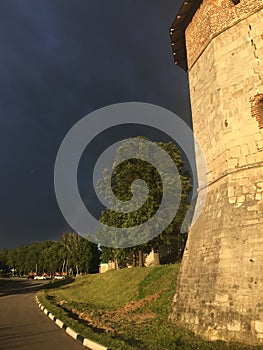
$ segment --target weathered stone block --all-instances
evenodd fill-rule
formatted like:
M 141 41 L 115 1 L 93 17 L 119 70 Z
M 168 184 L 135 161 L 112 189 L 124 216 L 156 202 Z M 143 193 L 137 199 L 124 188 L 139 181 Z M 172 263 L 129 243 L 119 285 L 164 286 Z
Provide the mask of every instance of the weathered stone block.
M 240 332 L 241 328 L 241 323 L 238 321 L 233 321 L 227 324 L 227 330 L 231 331 L 232 332 Z
M 257 333 L 263 333 L 263 322 L 261 321 L 255 321 L 255 329 Z

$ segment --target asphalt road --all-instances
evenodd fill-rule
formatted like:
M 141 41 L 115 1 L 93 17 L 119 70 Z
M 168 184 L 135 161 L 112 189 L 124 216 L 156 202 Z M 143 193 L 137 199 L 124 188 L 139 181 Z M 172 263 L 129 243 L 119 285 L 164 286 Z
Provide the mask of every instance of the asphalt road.
M 62 330 L 41 311 L 35 301 L 35 295 L 44 281 L 20 279 L 13 279 L 2 287 L 0 284 L 0 349 L 7 350 L 25 349 L 26 350 L 81 350 L 86 349 L 81 344 L 69 336 Z

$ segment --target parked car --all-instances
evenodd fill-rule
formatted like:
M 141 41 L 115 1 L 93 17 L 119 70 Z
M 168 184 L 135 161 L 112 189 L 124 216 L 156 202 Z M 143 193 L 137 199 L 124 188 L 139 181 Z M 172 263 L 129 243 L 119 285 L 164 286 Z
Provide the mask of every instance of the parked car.
M 65 276 L 63 275 L 56 275 L 55 274 L 54 279 L 60 280 L 65 279 Z
M 44 276 L 38 276 L 38 275 L 34 277 L 34 280 L 46 280 L 46 277 Z

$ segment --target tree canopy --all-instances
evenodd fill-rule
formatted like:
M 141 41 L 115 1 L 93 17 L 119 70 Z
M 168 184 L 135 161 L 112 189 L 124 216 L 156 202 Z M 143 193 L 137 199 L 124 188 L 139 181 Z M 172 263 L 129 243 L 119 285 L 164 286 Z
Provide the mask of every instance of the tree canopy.
M 138 226 L 150 219 L 159 210 L 163 194 L 162 178 L 171 178 L 173 175 L 170 164 L 164 157 L 159 161 L 163 162 L 162 167 L 165 170 L 160 174 L 154 166 L 145 160 L 140 159 L 140 151 L 135 159 L 133 149 L 136 139 L 127 139 L 117 150 L 116 157 L 113 165 L 114 169 L 111 175 L 110 169 L 104 169 L 103 177 L 97 184 L 98 191 L 105 196 L 109 203 L 114 203 L 114 196 L 119 200 L 123 201 L 122 203 L 113 207 L 114 209 L 106 209 L 102 214 L 100 219 L 102 223 L 106 225 L 99 234 L 108 234 L 107 226 L 119 228 L 134 227 Z M 155 144 L 167 153 L 175 164 L 178 171 L 181 183 L 180 194 L 180 205 L 170 224 L 156 236 L 152 238 L 149 234 L 150 239 L 144 243 L 123 249 L 116 247 L 102 247 L 102 260 L 117 260 L 121 265 L 132 252 L 136 253 L 141 252 L 148 253 L 152 250 L 158 253 L 160 246 L 165 244 L 172 245 L 177 240 L 185 241 L 185 237 L 179 232 L 189 206 L 189 196 L 192 188 L 190 172 L 185 169 L 185 165 L 180 151 L 174 143 L 155 142 Z M 143 203 L 144 193 L 137 193 L 137 201 L 144 204 L 132 212 L 121 212 L 125 205 L 125 201 L 130 201 L 133 197 L 133 191 L 136 191 L 136 182 L 133 182 L 138 179 L 142 180 L 148 185 L 148 193 L 147 198 Z M 112 239 L 117 241 L 125 238 L 117 234 Z M 121 161 L 124 153 L 129 155 L 130 153 L 131 158 Z M 143 146 L 142 153 L 151 152 L 147 148 Z M 163 216 L 160 217 L 160 221 L 165 219 L 165 210 Z M 138 232 L 143 235 L 147 236 L 147 232 Z M 176 182 L 175 186 L 179 186 Z M 111 230 L 111 235 L 114 235 Z

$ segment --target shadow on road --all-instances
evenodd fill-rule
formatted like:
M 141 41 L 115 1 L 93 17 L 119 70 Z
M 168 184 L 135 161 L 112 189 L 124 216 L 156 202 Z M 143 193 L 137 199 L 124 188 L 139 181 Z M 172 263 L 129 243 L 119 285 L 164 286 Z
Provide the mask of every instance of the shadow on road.
M 51 283 L 47 283 L 43 285 L 43 289 L 54 289 L 62 287 L 62 286 L 70 284 L 74 282 L 74 279 L 70 277 L 67 278 L 63 280 L 50 282 Z
M 12 279 L 0 287 L 0 298 L 5 296 L 19 294 L 35 293 L 41 289 L 41 287 L 47 282 L 41 282 L 32 280 L 18 279 Z
M 9 295 L 21 294 L 34 293 L 38 292 L 41 288 L 48 289 L 52 289 L 61 287 L 62 285 L 66 285 L 71 283 L 75 280 L 71 278 L 69 278 L 64 280 L 52 282 L 50 281 L 42 281 L 22 279 L 17 278 L 13 279 L 13 278 L 9 280 L 4 281 L 7 283 L 0 284 L 0 298 Z

